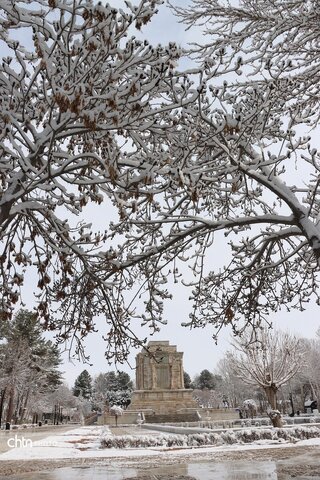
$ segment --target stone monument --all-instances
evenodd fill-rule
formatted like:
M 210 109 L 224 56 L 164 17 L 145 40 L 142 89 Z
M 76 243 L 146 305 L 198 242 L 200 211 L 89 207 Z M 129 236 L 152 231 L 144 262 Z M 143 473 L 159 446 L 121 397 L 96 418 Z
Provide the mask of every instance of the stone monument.
M 169 422 L 174 416 L 176 420 L 182 420 L 188 416 L 190 421 L 194 420 L 197 410 L 197 405 L 192 395 L 192 389 L 184 389 L 183 352 L 177 352 L 177 347 L 169 344 L 169 341 L 150 341 L 145 349 L 136 356 L 136 389 L 133 393 L 129 410 L 134 411 L 140 411 L 147 415 L 152 417 L 147 420 L 160 421 L 165 421 L 166 416 Z

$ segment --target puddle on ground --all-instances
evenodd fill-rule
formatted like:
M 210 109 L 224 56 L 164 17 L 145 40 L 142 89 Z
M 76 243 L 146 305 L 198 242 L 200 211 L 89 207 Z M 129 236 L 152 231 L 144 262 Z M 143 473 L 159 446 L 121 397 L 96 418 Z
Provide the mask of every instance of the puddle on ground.
M 50 471 L 38 472 L 34 472 L 27 474 L 11 476 L 9 480 L 91 480 L 94 478 L 96 480 L 119 480 L 139 478 L 153 478 L 161 480 L 161 476 L 167 480 L 170 476 L 173 480 L 178 477 L 188 476 L 197 480 L 278 480 L 275 462 L 248 462 L 239 461 L 235 462 L 216 462 L 194 463 L 165 466 L 143 470 L 133 468 L 105 466 L 71 467 L 57 469 Z
M 320 480 L 320 468 L 318 455 L 314 453 L 309 455 L 299 455 L 296 457 L 284 460 L 274 461 L 263 460 L 261 461 L 232 460 L 221 462 L 210 461 L 200 462 L 190 462 L 186 464 L 180 464 L 166 465 L 159 467 L 151 467 L 148 469 L 131 468 L 119 465 L 106 465 L 65 467 L 49 471 L 35 472 L 7 477 L 2 477 L 0 469 L 0 480 L 7 478 L 11 480 L 92 480 L 126 480 L 130 479 L 149 480 L 153 479 L 158 480 L 171 480 L 187 478 L 197 480 L 288 480 L 294 478 L 297 480 Z M 279 476 L 279 471 L 286 467 L 293 467 L 300 464 L 300 469 L 299 473 L 292 476 L 283 472 Z M 302 467 L 307 465 L 315 467 L 319 465 L 319 475 L 313 470 L 312 476 L 308 476 L 308 471 Z

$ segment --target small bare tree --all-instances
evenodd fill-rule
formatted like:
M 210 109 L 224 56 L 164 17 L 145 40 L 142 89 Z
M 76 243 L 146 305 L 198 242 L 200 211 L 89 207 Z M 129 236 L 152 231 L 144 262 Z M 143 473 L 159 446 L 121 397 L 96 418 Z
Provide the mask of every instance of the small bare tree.
M 320 374 L 319 370 L 320 360 L 320 329 L 317 330 L 316 338 L 312 339 L 304 339 L 306 351 L 306 367 L 304 371 L 304 377 L 307 382 L 310 386 L 311 393 L 314 400 L 317 400 L 317 406 L 319 410 L 320 404 Z
M 231 355 L 234 370 L 241 379 L 246 383 L 250 385 L 257 385 L 263 389 L 266 395 L 272 410 L 277 410 L 277 392 L 281 386 L 287 383 L 301 368 L 304 355 L 304 353 L 300 339 L 287 333 L 279 331 L 272 331 L 269 329 L 262 329 L 258 335 L 258 341 L 248 334 L 234 343 L 236 352 Z M 270 417 L 273 422 L 274 426 L 281 426 L 281 420 L 279 416 Z
M 222 376 L 222 383 L 220 389 L 224 397 L 228 398 L 229 405 L 234 408 L 241 410 L 241 405 L 244 400 L 248 398 L 248 395 L 254 396 L 254 390 L 253 386 L 248 392 L 248 386 L 244 384 L 242 380 L 235 374 L 233 366 L 233 361 L 230 352 L 227 352 L 222 359 L 218 362 L 217 366 L 217 370 L 218 374 Z
M 256 403 L 254 399 L 248 399 L 244 401 L 242 405 L 243 410 L 245 413 L 246 418 L 250 418 L 253 419 L 257 414 L 257 407 Z

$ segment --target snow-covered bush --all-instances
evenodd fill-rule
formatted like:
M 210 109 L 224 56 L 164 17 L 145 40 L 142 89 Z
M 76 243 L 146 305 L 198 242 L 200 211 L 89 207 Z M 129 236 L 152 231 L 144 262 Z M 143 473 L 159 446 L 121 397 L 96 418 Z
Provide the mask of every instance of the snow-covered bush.
M 246 399 L 248 400 L 244 400 L 243 405 L 243 409 L 246 418 L 250 418 L 253 419 L 253 417 L 257 415 L 257 406 L 255 400 L 251 399 Z
M 221 443 L 229 444 L 233 444 L 238 443 L 238 440 L 234 432 L 230 431 L 232 432 L 222 432 L 220 435 L 219 441 L 217 439 L 216 441 L 217 445 L 220 440 Z
M 272 428 L 256 429 L 249 429 L 223 432 L 219 433 L 210 433 L 176 434 L 143 435 L 131 436 L 126 435 L 120 436 L 116 436 L 106 435 L 101 441 L 102 448 L 137 448 L 160 447 L 187 447 L 197 447 L 207 445 L 214 445 L 212 446 L 250 443 L 262 440 L 278 441 L 294 443 L 299 440 L 320 437 L 320 428 L 316 427 L 307 427 L 301 426 L 294 428 L 282 428 L 276 429 Z
M 118 422 L 118 417 L 123 415 L 123 410 L 120 406 L 116 405 L 113 405 L 109 410 L 110 414 L 115 416 L 115 419 L 116 427 Z
M 138 448 L 157 447 L 161 446 L 165 447 L 172 446 L 186 446 L 186 436 L 182 435 L 159 435 L 155 436 L 151 435 L 131 436 L 127 435 L 121 436 L 114 436 L 108 435 L 102 439 L 101 444 L 102 448 Z

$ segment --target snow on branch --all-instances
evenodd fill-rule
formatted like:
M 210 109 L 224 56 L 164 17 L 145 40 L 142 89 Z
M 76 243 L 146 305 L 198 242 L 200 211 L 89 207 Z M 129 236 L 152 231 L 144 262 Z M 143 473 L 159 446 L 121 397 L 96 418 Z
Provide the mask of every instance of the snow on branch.
M 82 339 L 95 329 L 95 319 L 102 315 L 106 321 L 107 358 L 125 361 L 130 347 L 145 343 L 132 331 L 132 316 L 140 317 L 153 334 L 163 322 L 164 302 L 173 295 L 168 286 L 169 279 L 191 287 L 190 298 L 193 303 L 187 327 L 213 325 L 217 335 L 222 327 L 229 324 L 237 336 L 250 327 L 256 328 L 270 320 L 270 315 L 282 308 L 303 310 L 311 298 L 319 303 L 320 213 L 320 156 L 313 132 L 319 123 L 318 40 L 317 2 L 244 0 L 235 8 L 225 1 L 194 0 L 189 8 L 174 10 L 187 27 L 202 24 L 207 44 L 191 46 L 189 53 L 172 43 L 166 46 L 155 46 L 133 34 L 151 20 L 160 1 L 142 1 L 135 7 L 128 1 L 126 11 L 89 2 L 40 1 L 34 4 L 5 2 L 1 19 L 2 37 L 10 54 L 4 57 L 0 74 L 0 232 L 1 308 L 3 317 L 8 318 L 19 298 L 25 272 L 35 269 L 38 277 L 38 312 L 46 329 L 59 330 L 60 341 L 73 337 L 81 351 Z M 106 225 L 100 232 L 85 220 L 87 211 L 99 211 L 105 206 Z M 176 69 L 177 61 L 185 55 L 197 58 L 198 66 L 184 73 Z M 12 33 L 21 28 L 30 38 L 30 48 L 22 47 Z M 216 265 L 218 241 L 224 246 L 225 264 Z M 145 300 L 143 311 L 135 310 L 137 298 Z M 183 275 L 187 263 L 191 276 Z
M 162 1 L 141 1 L 136 6 L 127 1 L 127 10 L 119 10 L 107 4 L 78 1 L 41 0 L 32 3 L 22 1 L 2 3 L 1 37 L 9 54 L 3 57 L 0 75 L 0 234 L 1 314 L 4 319 L 9 319 L 20 297 L 27 271 L 35 272 L 37 276 L 37 311 L 45 328 L 58 331 L 60 341 L 71 339 L 81 354 L 83 337 L 95 330 L 95 318 L 100 315 L 105 317 L 109 342 L 107 355 L 121 361 L 125 359 L 130 345 L 139 345 L 143 343 L 130 328 L 131 313 L 117 290 L 121 276 L 122 255 L 112 249 L 112 242 L 107 244 L 109 215 L 101 232 L 86 222 L 88 206 L 96 206 L 98 217 L 105 202 L 111 209 L 110 198 L 122 219 L 127 206 L 117 192 L 131 192 L 133 198 L 130 202 L 132 209 L 141 194 L 145 198 L 145 186 L 153 181 L 154 171 L 168 169 L 170 135 L 175 132 L 181 111 L 196 101 L 202 86 L 193 86 L 193 81 L 174 69 L 182 51 L 175 43 L 155 47 L 133 35 L 152 19 Z M 16 29 L 25 35 L 25 46 L 16 40 Z M 167 179 L 154 186 L 160 191 L 167 187 Z

